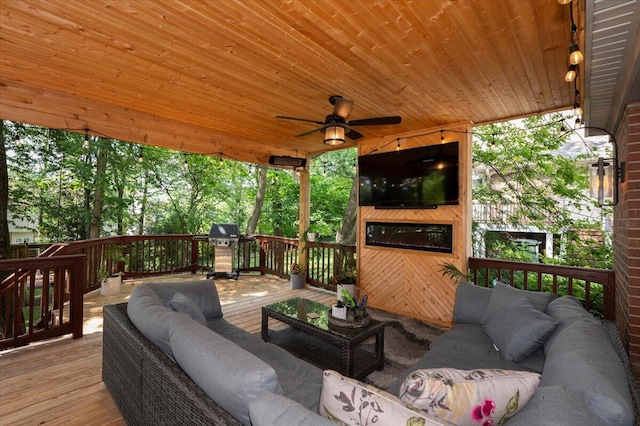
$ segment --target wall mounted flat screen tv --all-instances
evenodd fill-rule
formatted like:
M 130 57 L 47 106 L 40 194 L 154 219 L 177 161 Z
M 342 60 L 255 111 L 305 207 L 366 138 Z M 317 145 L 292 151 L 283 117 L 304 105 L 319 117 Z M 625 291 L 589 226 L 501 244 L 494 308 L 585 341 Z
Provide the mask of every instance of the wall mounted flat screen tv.
M 378 208 L 433 208 L 440 205 L 459 205 L 458 164 L 458 141 L 445 144 L 440 144 L 416 148 L 362 156 L 358 157 L 359 175 L 359 206 L 374 206 Z

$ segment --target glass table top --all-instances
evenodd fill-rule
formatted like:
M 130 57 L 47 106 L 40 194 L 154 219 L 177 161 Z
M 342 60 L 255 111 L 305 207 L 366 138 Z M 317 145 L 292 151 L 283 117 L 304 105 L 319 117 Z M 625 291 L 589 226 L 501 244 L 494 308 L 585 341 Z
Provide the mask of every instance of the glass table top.
M 372 318 L 367 326 L 359 328 L 347 328 L 339 327 L 329 323 L 328 317 L 331 307 L 318 302 L 302 298 L 293 298 L 264 306 L 264 309 L 272 311 L 277 313 L 308 324 L 320 329 L 343 337 L 348 339 L 360 335 L 362 332 L 382 323 Z

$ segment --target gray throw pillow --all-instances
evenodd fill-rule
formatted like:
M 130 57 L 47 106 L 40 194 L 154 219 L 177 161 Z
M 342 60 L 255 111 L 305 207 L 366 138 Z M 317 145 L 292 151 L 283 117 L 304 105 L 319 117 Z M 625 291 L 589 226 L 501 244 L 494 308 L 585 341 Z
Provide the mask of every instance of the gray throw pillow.
M 218 293 L 215 284 L 212 280 L 195 280 L 197 281 L 173 282 L 166 282 L 152 283 L 146 284 L 153 289 L 162 300 L 165 303 L 172 299 L 174 294 L 178 292 L 183 294 L 190 298 L 197 306 L 207 320 L 217 318 L 221 318 L 223 315 Z
M 167 307 L 168 307 L 177 312 L 186 314 L 194 320 L 205 326 L 207 325 L 206 319 L 202 313 L 197 305 L 189 298 L 185 295 L 181 293 L 175 293 L 172 299 L 167 302 Z
M 499 351 L 502 358 L 514 362 L 520 362 L 540 348 L 556 329 L 559 321 L 537 310 L 531 301 L 526 298 L 520 298 L 495 312 L 484 330 Z
M 475 285 L 461 280 L 457 285 L 455 302 L 453 316 L 453 323 L 479 324 L 484 314 L 489 302 L 492 291 L 492 289 Z
M 480 321 L 480 324 L 485 325 L 490 321 L 494 313 L 499 309 L 520 298 L 525 297 L 531 301 L 538 311 L 545 313 L 549 303 L 557 297 L 555 294 L 551 293 L 524 290 L 514 288 L 501 282 L 497 282 L 496 287 L 492 290 L 490 300 L 483 316 Z

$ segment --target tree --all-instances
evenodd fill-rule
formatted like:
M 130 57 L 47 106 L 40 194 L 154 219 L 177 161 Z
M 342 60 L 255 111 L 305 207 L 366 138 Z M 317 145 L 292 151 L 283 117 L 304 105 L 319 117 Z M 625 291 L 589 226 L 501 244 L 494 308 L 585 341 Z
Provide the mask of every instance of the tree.
M 251 215 L 249 217 L 246 230 L 246 235 L 254 235 L 258 224 L 264 203 L 266 192 L 267 172 L 267 168 L 264 166 L 259 166 L 257 170 L 257 189 L 254 204 Z
M 556 153 L 567 142 L 567 134 L 559 115 L 532 117 L 515 122 L 509 122 L 477 127 L 474 132 L 473 161 L 476 170 L 486 168 L 483 181 L 473 188 L 473 203 L 504 209 L 505 213 L 497 226 L 520 228 L 532 227 L 556 234 L 562 234 L 570 230 L 584 228 L 601 228 L 601 223 L 593 219 L 576 219 L 577 213 L 587 207 L 593 210 L 596 206 L 588 196 L 588 170 L 577 161 L 587 155 L 570 158 L 560 156 Z M 557 257 L 554 261 L 569 264 L 583 263 L 586 258 L 594 260 L 591 248 L 585 247 L 579 251 L 580 244 L 574 241 L 571 258 Z M 503 249 L 495 251 L 510 259 L 517 260 L 517 246 L 507 241 L 497 243 Z M 478 230 L 478 225 L 474 224 L 473 229 Z

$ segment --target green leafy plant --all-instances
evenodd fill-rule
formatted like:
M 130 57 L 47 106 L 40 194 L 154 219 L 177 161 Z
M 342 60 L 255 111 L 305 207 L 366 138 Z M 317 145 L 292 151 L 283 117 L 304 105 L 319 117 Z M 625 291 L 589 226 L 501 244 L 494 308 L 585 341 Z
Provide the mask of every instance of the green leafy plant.
M 454 265 L 451 263 L 447 262 L 442 264 L 441 265 L 441 269 L 442 277 L 448 277 L 457 284 L 459 282 L 465 280 L 469 280 L 469 276 L 461 271 Z
M 334 284 L 356 284 L 357 274 L 355 268 L 348 267 L 341 271 L 337 274 L 333 276 L 332 280 Z
M 293 263 L 291 266 L 290 273 L 293 274 L 297 275 L 301 275 L 305 273 L 305 269 L 304 265 L 301 265 L 297 263 Z

